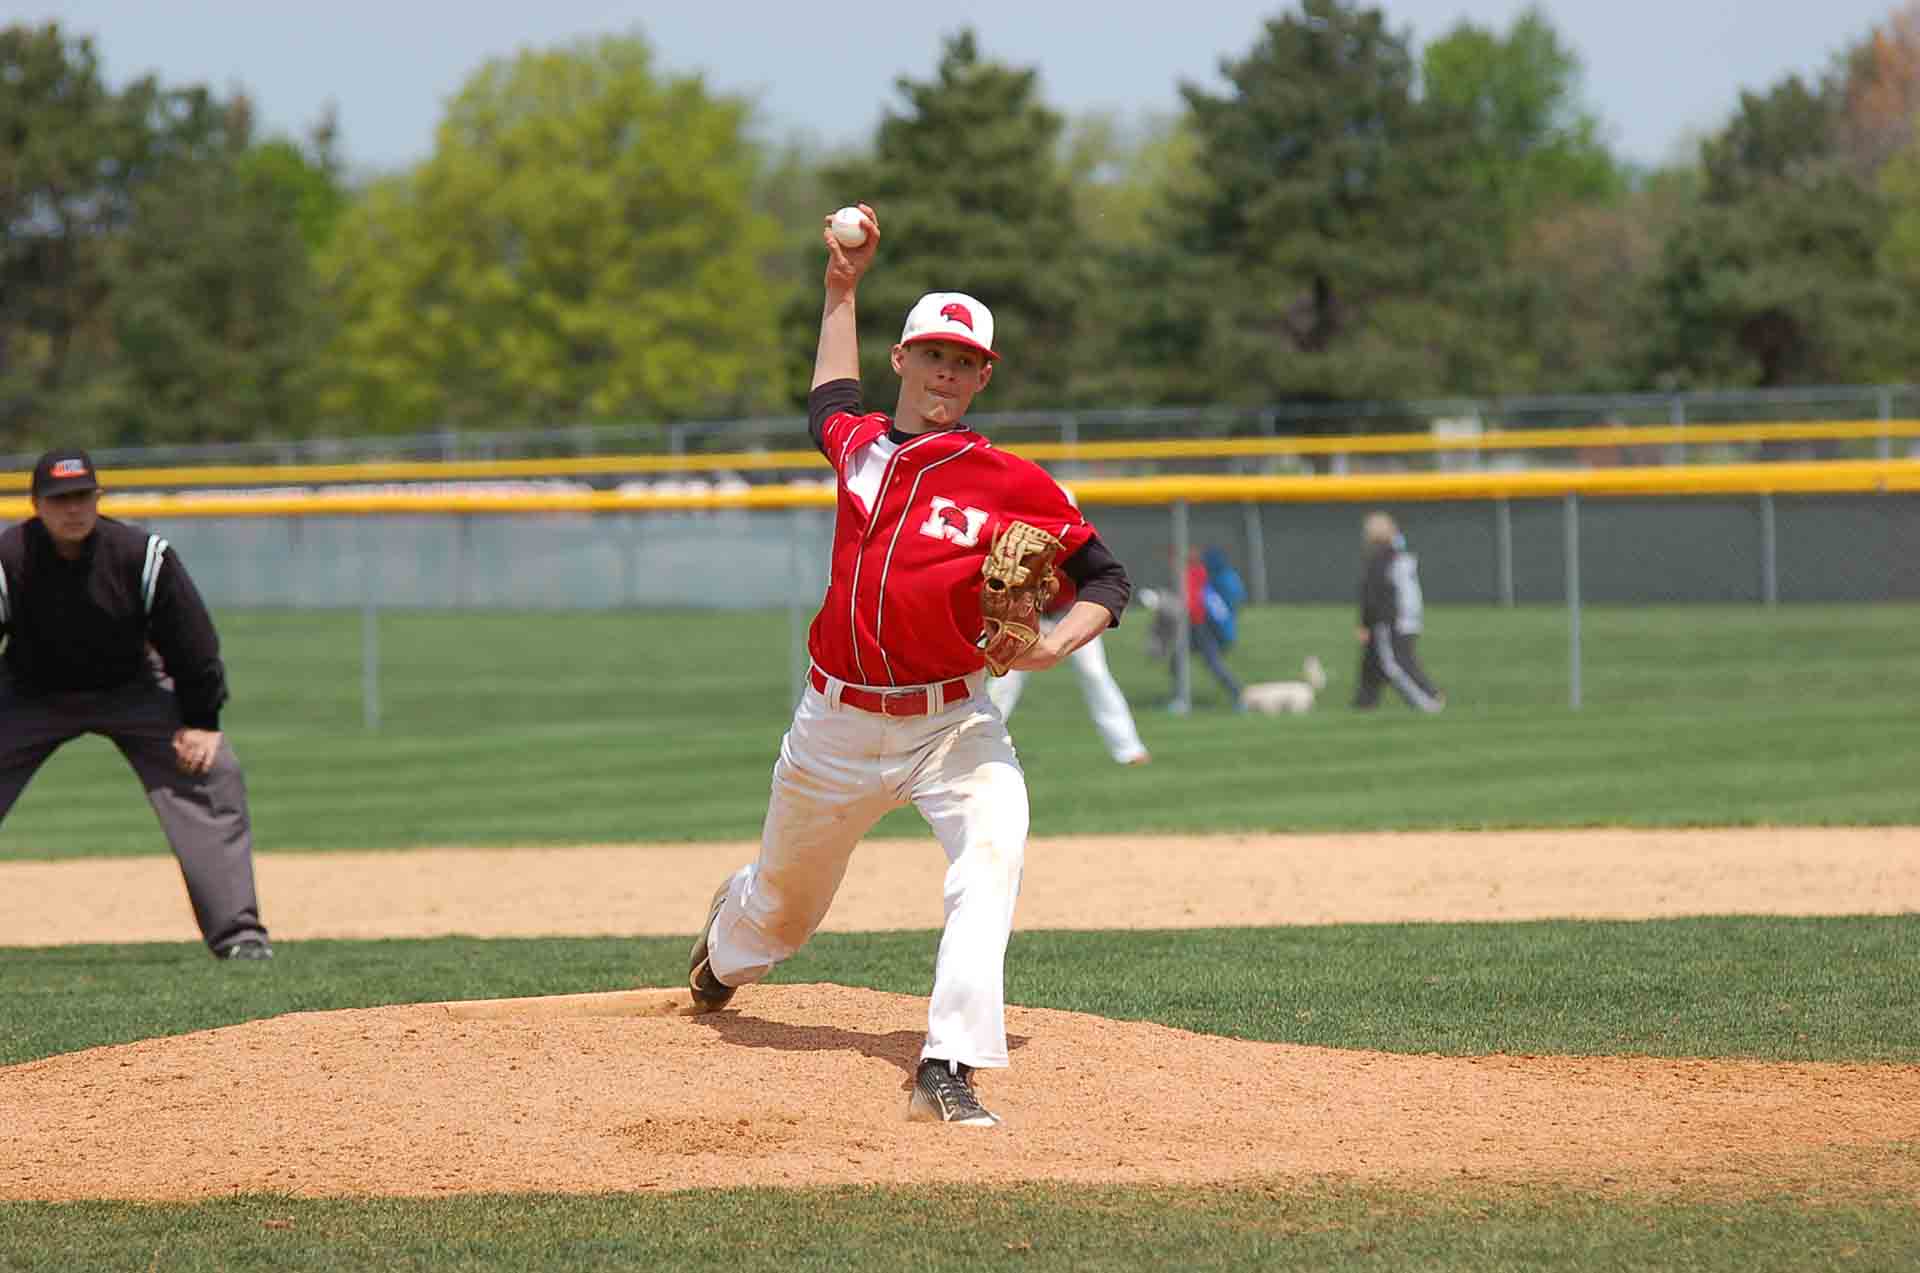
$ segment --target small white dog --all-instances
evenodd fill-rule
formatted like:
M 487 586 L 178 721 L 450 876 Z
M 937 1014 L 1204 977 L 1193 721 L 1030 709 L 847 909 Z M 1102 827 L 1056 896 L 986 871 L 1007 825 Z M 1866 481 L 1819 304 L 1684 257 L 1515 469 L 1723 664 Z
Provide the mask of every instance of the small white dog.
M 1240 702 L 1246 710 L 1273 714 L 1304 713 L 1312 710 L 1317 693 L 1327 684 L 1324 668 L 1317 656 L 1309 655 L 1303 662 L 1303 680 L 1262 682 L 1244 686 Z

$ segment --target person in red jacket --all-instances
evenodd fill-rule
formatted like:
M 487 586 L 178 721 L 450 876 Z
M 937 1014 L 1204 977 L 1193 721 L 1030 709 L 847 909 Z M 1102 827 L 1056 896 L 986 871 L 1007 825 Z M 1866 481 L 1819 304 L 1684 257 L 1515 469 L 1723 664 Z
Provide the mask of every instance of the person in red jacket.
M 721 883 L 690 952 L 689 986 L 696 1009 L 715 1011 L 800 948 L 824 919 L 859 839 L 888 810 L 911 802 L 928 823 L 946 855 L 945 922 L 908 1113 L 912 1118 L 973 1126 L 997 1124 L 974 1090 L 974 1073 L 1008 1065 L 1004 1010 L 1004 962 L 1023 864 L 1030 815 L 1025 779 L 1004 720 L 986 696 L 979 595 L 982 567 L 996 532 L 1018 520 L 1050 532 L 1065 545 L 1059 564 L 1074 603 L 1013 666 L 1031 672 L 1051 667 L 1117 623 L 1131 591 L 1125 572 L 1074 504 L 1042 468 L 997 448 L 962 420 L 996 367 L 992 314 L 985 304 L 964 292 L 929 292 L 911 308 L 889 361 L 900 383 L 893 416 L 862 410 L 854 297 L 882 238 L 873 209 L 861 204 L 868 238 L 858 247 L 844 246 L 826 229 L 825 299 L 809 403 L 809 432 L 837 477 L 837 509 L 828 589 L 808 635 L 812 668 L 775 766 L 758 858 Z
M 1229 617 L 1227 600 L 1220 594 L 1200 553 L 1191 552 L 1188 558 L 1184 580 L 1185 602 L 1187 608 L 1189 649 L 1199 654 L 1226 694 L 1229 706 L 1241 711 L 1243 686 L 1225 663 L 1221 623 Z

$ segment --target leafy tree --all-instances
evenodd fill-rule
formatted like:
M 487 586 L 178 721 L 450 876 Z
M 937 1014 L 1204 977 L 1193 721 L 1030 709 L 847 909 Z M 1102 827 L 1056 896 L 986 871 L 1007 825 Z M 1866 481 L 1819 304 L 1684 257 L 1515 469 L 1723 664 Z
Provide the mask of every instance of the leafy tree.
M 1125 126 L 1109 115 L 1093 115 L 1075 121 L 1066 140 L 1065 161 L 1068 176 L 1077 191 L 1078 227 L 1083 240 L 1098 249 L 1144 248 L 1152 243 L 1172 198 L 1194 193 L 1198 140 L 1186 121 L 1180 117 L 1149 118 L 1134 127 Z
M 1725 129 L 1702 144 L 1701 159 L 1706 178 L 1705 197 L 1710 203 L 1726 205 L 1785 186 L 1815 182 L 1832 167 L 1835 111 L 1830 91 L 1791 75 L 1764 94 L 1742 91 L 1740 108 Z
M 1920 0 L 1908 0 L 1843 56 L 1836 71 L 1836 148 L 1862 173 L 1876 173 L 1889 159 L 1905 150 L 1915 135 L 1915 120 L 1920 117 Z
M 307 147 L 287 138 L 272 138 L 254 143 L 237 160 L 245 179 L 263 192 L 270 192 L 284 219 L 296 226 L 308 250 L 316 254 L 326 247 L 349 202 L 337 149 L 338 128 L 334 112 L 330 109 L 313 128 Z
M 933 80 L 896 80 L 907 109 L 884 115 L 872 154 L 830 166 L 827 180 L 839 203 L 865 202 L 874 207 L 883 229 L 883 256 L 862 286 L 859 306 L 864 376 L 872 392 L 893 379 L 884 361 L 914 300 L 929 290 L 959 290 L 975 295 L 993 309 L 997 348 L 1006 351 L 982 409 L 997 411 L 1025 406 L 1059 406 L 1066 397 L 1079 311 L 1085 301 L 1086 258 L 1078 234 L 1074 188 L 1060 155 L 1064 118 L 1040 102 L 1037 72 L 984 60 L 970 29 L 946 38 Z M 818 331 L 818 286 L 815 282 L 809 323 L 793 336 L 811 351 Z M 813 275 L 818 278 L 824 251 L 815 247 Z
M 1463 155 L 1473 182 L 1490 205 L 1505 208 L 1509 225 L 1517 229 L 1558 206 L 1604 201 L 1625 191 L 1624 173 L 1600 137 L 1600 121 L 1578 101 L 1581 61 L 1536 8 L 1518 16 L 1504 37 L 1466 21 L 1426 48 L 1422 57 L 1424 93 L 1429 103 L 1457 114 L 1471 134 Z
M 1920 295 L 1920 140 L 1916 140 L 1887 164 L 1879 179 L 1879 187 L 1891 210 L 1890 225 L 1881 249 L 1880 264 L 1889 277 L 1916 295 Z
M 638 34 L 597 39 L 486 64 L 457 93 L 438 129 L 435 154 L 415 171 L 377 184 L 346 214 L 322 260 L 343 326 L 335 352 L 338 384 L 325 401 L 331 415 L 378 429 L 407 430 L 440 423 L 500 425 L 623 417 L 660 418 L 756 410 L 777 395 L 779 293 L 762 270 L 776 230 L 752 202 L 759 156 L 745 134 L 746 104 L 709 93 L 699 78 L 659 75 L 650 46 Z
M 1489 346 L 1462 316 L 1462 301 L 1499 245 L 1474 207 L 1465 161 L 1471 136 L 1455 111 L 1425 106 L 1415 95 L 1416 67 L 1405 36 L 1387 30 L 1383 13 L 1335 0 L 1302 0 L 1299 12 L 1269 21 L 1247 55 L 1222 63 L 1230 91 L 1219 95 L 1182 85 L 1197 144 L 1195 187 L 1174 200 L 1154 247 L 1128 264 L 1134 294 L 1125 346 L 1164 372 L 1159 384 L 1170 399 L 1258 401 L 1280 398 L 1376 398 L 1484 383 Z
M 117 440 L 148 442 L 201 442 L 301 435 L 311 423 L 312 373 L 325 325 L 308 248 L 276 167 L 249 162 L 260 151 L 247 145 L 248 125 L 240 121 L 227 132 L 231 151 L 172 166 L 142 185 L 136 196 L 132 225 L 110 258 L 108 309 L 117 357 L 97 388 L 96 409 Z
M 1703 143 L 1704 200 L 1675 227 L 1651 283 L 1646 370 L 1658 384 L 1779 387 L 1864 380 L 1889 373 L 1912 304 L 1881 272 L 1881 261 L 1891 226 L 1889 205 L 1879 186 L 1839 149 L 1843 80 L 1833 76 L 1813 85 L 1791 75 L 1764 93 L 1742 93 L 1740 109 L 1721 132 Z
M 245 434 L 269 414 L 261 402 L 217 421 L 213 401 L 191 407 L 196 423 L 186 424 L 169 406 L 203 388 L 257 380 L 247 354 L 275 343 L 267 332 L 304 321 L 297 285 L 267 284 L 223 318 L 223 306 L 277 268 L 272 261 L 244 254 L 273 240 L 272 208 L 230 199 L 235 161 L 251 140 L 251 112 L 243 96 L 223 103 L 201 86 L 169 90 L 147 76 L 114 93 L 103 82 L 91 39 L 71 39 L 51 25 L 0 29 L 0 218 L 8 231 L 0 256 L 0 438 L 15 447 L 51 440 L 134 442 L 151 435 L 201 436 Z M 163 312 L 171 340 L 141 344 Z
M 1652 375 L 1656 383 L 1675 387 L 1826 384 L 1874 378 L 1881 371 L 1887 339 L 1901 326 L 1906 305 L 1875 271 L 1875 257 L 1885 230 L 1885 208 L 1871 190 L 1835 176 L 1804 188 L 1783 188 L 1731 208 L 1706 204 L 1680 226 L 1668 243 L 1654 283 L 1659 304 Z
M 1506 366 L 1513 391 L 1537 393 L 1623 392 L 1640 390 L 1644 297 L 1672 230 L 1698 202 L 1697 180 L 1691 169 L 1666 169 L 1647 176 L 1635 190 L 1615 199 L 1569 205 L 1555 213 L 1534 218 L 1519 231 L 1508 262 L 1509 308 L 1500 324 L 1513 352 Z
M 85 368 L 102 362 L 108 353 L 101 313 L 106 296 L 101 245 L 127 222 L 132 175 L 144 165 L 147 137 L 145 111 L 157 91 L 150 81 L 137 82 L 123 96 L 110 92 L 101 78 L 97 56 L 90 39 L 69 40 L 55 23 L 38 28 L 15 25 L 0 30 L 0 219 L 6 233 L 0 248 L 0 439 L 16 447 L 67 427 L 64 408 Z

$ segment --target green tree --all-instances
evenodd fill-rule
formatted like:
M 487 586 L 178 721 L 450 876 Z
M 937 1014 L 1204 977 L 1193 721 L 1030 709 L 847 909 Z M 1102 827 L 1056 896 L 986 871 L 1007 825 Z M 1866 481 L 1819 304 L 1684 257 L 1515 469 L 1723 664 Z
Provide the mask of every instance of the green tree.
M 378 183 L 347 213 L 322 259 L 342 325 L 334 356 L 336 386 L 325 398 L 329 414 L 364 427 L 400 431 L 444 423 L 492 426 L 616 418 L 664 418 L 754 410 L 776 399 L 779 293 L 762 268 L 776 229 L 753 205 L 759 156 L 745 134 L 748 106 L 710 93 L 697 76 L 662 76 L 647 42 L 638 34 L 591 40 L 489 63 L 466 82 L 438 128 L 434 155 L 413 172 Z
M 873 393 L 893 380 L 885 359 L 913 302 L 926 291 L 957 290 L 975 295 L 994 311 L 997 346 L 1006 351 L 981 410 L 1060 405 L 1067 395 L 1079 309 L 1085 301 L 1086 254 L 1077 232 L 1075 191 L 1060 154 L 1065 118 L 1040 102 L 1037 73 L 983 59 L 970 29 L 946 38 L 933 80 L 896 80 L 907 109 L 884 115 L 873 152 L 832 166 L 826 175 L 839 203 L 868 202 L 875 210 L 883 230 L 882 258 L 861 288 L 859 305 L 864 378 Z M 818 330 L 818 281 L 810 305 L 812 321 L 793 336 L 811 352 Z M 817 280 L 825 258 L 814 227 L 813 278 Z
M 228 415 L 219 408 L 222 387 L 283 380 L 282 374 L 250 365 L 310 317 L 298 274 L 305 264 L 296 252 L 292 275 L 283 275 L 274 249 L 276 208 L 237 197 L 235 164 L 251 141 L 251 112 L 243 95 L 222 102 L 201 86 L 171 89 L 146 76 L 115 93 L 103 83 L 92 40 L 70 38 L 51 25 L 0 29 L 0 219 L 8 231 L 0 256 L 0 439 L 16 447 L 53 440 L 131 443 L 151 437 L 245 436 L 267 418 L 286 418 L 292 404 L 252 399 Z
M 1677 386 L 1779 386 L 1870 380 L 1890 373 L 1912 302 L 1880 269 L 1892 224 L 1889 203 L 1878 185 L 1840 150 L 1836 125 L 1841 81 L 1832 77 L 1815 86 L 1791 75 L 1765 93 L 1743 93 L 1739 110 L 1723 130 L 1702 144 L 1703 201 L 1675 226 L 1649 285 L 1645 371 L 1657 384 Z
M 1701 160 L 1706 179 L 1705 196 L 1708 202 L 1724 206 L 1769 191 L 1816 182 L 1833 167 L 1835 108 L 1830 90 L 1792 75 L 1763 94 L 1743 90 L 1739 109 L 1726 127 L 1702 143 Z
M 311 131 L 307 146 L 281 136 L 256 142 L 239 157 L 238 164 L 245 181 L 274 198 L 283 219 L 297 227 L 300 237 L 311 253 L 319 254 L 331 241 L 332 235 L 350 201 L 337 148 L 338 128 L 334 111 L 330 108 Z
M 1660 264 L 1663 248 L 1673 231 L 1698 202 L 1698 175 L 1689 167 L 1649 173 L 1632 191 L 1618 198 L 1563 206 L 1559 212 L 1534 218 L 1519 230 L 1507 263 L 1507 310 L 1486 320 L 1507 335 L 1513 353 L 1506 366 L 1509 391 L 1531 393 L 1621 392 L 1642 390 L 1642 298 Z
M 1074 121 L 1066 141 L 1065 160 L 1068 176 L 1077 193 L 1079 235 L 1096 249 L 1109 251 L 1142 248 L 1151 244 L 1173 199 L 1193 194 L 1198 141 L 1183 117 L 1151 117 L 1134 126 L 1125 125 L 1110 115 L 1091 115 Z
M 1635 258 L 1635 209 L 1622 206 L 1627 175 L 1600 139 L 1600 123 L 1579 101 L 1580 62 L 1537 9 L 1518 16 L 1505 35 L 1464 22 L 1426 48 L 1422 58 L 1424 105 L 1462 133 L 1458 153 L 1469 192 L 1462 212 L 1481 222 L 1487 249 L 1477 273 L 1454 282 L 1450 301 L 1465 346 L 1474 350 L 1475 383 L 1455 384 L 1458 390 L 1485 394 L 1565 391 L 1607 383 L 1620 373 L 1625 356 L 1626 315 L 1607 306 L 1620 298 L 1622 280 L 1644 277 L 1615 272 Z
M 90 39 L 68 39 L 55 23 L 36 28 L 16 24 L 0 30 L 0 221 L 6 232 L 0 247 L 0 440 L 16 448 L 70 429 L 69 408 L 82 393 L 91 370 L 103 364 L 111 353 L 102 312 L 106 297 L 104 245 L 125 226 L 130 212 L 132 175 L 145 165 L 151 137 L 147 112 L 159 92 L 150 79 L 137 82 L 121 95 L 110 91 L 101 78 L 97 54 Z
M 326 324 L 302 227 L 275 166 L 256 164 L 243 99 L 229 107 L 236 117 L 226 130 L 227 150 L 171 166 L 138 189 L 131 226 L 110 255 L 108 312 L 115 345 L 114 361 L 96 388 L 95 409 L 116 440 L 147 443 L 224 441 L 301 435 L 312 424 L 312 379 Z
M 1600 138 L 1600 122 L 1579 100 L 1581 62 L 1538 9 L 1529 9 L 1516 18 L 1505 36 L 1464 21 L 1424 50 L 1422 80 L 1428 102 L 1458 114 L 1471 134 L 1464 153 L 1474 183 L 1490 205 L 1505 208 L 1510 228 L 1521 229 L 1542 214 L 1567 205 L 1604 201 L 1622 193 L 1627 185 L 1621 167 Z
M 1499 244 L 1476 209 L 1464 159 L 1470 136 L 1454 111 L 1429 107 L 1415 97 L 1416 69 L 1406 36 L 1388 30 L 1383 13 L 1335 0 L 1302 0 L 1299 11 L 1268 22 L 1250 52 L 1221 66 L 1230 89 L 1221 95 L 1182 85 L 1198 147 L 1193 188 L 1174 199 L 1153 245 L 1124 264 L 1132 300 L 1122 347 L 1143 359 L 1164 399 L 1239 400 L 1380 398 L 1484 384 L 1490 348 L 1466 319 L 1473 289 Z

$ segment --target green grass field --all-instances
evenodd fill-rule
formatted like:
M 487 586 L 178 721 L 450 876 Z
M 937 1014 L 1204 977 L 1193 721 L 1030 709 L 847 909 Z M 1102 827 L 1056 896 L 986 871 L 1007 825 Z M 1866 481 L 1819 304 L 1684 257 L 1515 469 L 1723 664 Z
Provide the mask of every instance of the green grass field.
M 1422 654 L 1451 697 L 1447 714 L 1425 718 L 1392 701 L 1372 715 L 1346 710 L 1355 672 L 1350 611 L 1330 606 L 1255 609 L 1232 661 L 1246 680 L 1292 678 L 1306 653 L 1319 653 L 1335 678 L 1313 716 L 1236 716 L 1197 663 L 1193 714 L 1169 715 L 1166 669 L 1145 659 L 1138 624 L 1114 633 L 1109 654 L 1157 763 L 1140 771 L 1112 766 L 1097 741 L 1069 669 L 1032 681 L 1013 723 L 1031 778 L 1034 834 L 1608 825 L 1895 824 L 1920 820 L 1919 606 L 1882 607 L 1589 609 L 1584 627 L 1583 709 L 1569 708 L 1567 618 L 1559 608 L 1438 608 Z M 757 837 L 769 771 L 791 708 L 786 614 L 387 614 L 381 623 L 382 730 L 362 728 L 358 614 L 241 613 L 220 617 L 235 697 L 224 722 L 247 768 L 258 846 L 267 851 L 451 844 L 570 843 Z M 40 857 L 164 852 L 151 816 L 122 760 L 102 739 L 80 740 L 54 756 L 0 829 L 0 855 Z M 914 833 L 914 815 L 900 813 L 881 832 Z
M 1151 1269 L 1694 1270 L 1911 1269 L 1920 1259 L 1920 1213 L 1911 1197 L 1809 1192 L 1802 1183 L 1739 1202 L 1615 1191 L 1604 1195 L 1468 1181 L 1414 1193 L 1341 1181 L 1333 1163 L 1325 1180 L 1204 1189 L 974 1188 L 755 1190 L 607 1197 L 483 1197 L 355 1203 L 254 1196 L 190 1205 L 0 1203 L 0 1269 L 699 1269 Z M 1904 1061 L 1920 1060 L 1920 935 L 1911 916 L 1820 920 L 1713 919 L 1643 923 L 1381 926 L 1159 933 L 1034 933 L 1017 935 L 1008 970 L 1011 1000 L 1246 1038 L 1411 1052 L 1628 1054 Z M 296 1011 L 463 998 L 580 992 L 670 982 L 685 966 L 679 940 L 443 941 L 289 943 L 272 965 L 218 965 L 187 944 L 0 951 L 0 1063 Z M 823 980 L 924 995 L 932 934 L 824 934 L 776 974 L 776 981 Z
M 1569 710 L 1563 611 L 1437 608 L 1422 652 L 1453 701 L 1446 716 L 1346 711 L 1354 651 L 1345 607 L 1256 610 L 1233 661 L 1249 680 L 1291 676 L 1307 652 L 1324 657 L 1337 678 L 1314 716 L 1280 719 L 1231 715 L 1197 666 L 1195 713 L 1166 714 L 1166 673 L 1144 659 L 1136 626 L 1116 634 L 1111 655 L 1157 763 L 1126 771 L 1106 761 L 1066 670 L 1034 682 L 1013 724 L 1032 778 L 1035 833 L 1783 823 L 1908 824 L 1920 821 L 1919 607 L 1590 609 L 1585 632 L 1585 708 Z M 1328 1178 L 1226 1189 L 916 1188 L 349 1202 L 250 1196 L 194 1205 L 0 1203 L 0 1269 L 648 1269 L 741 1270 L 1046 1269 L 1799 1270 L 1920 1268 L 1920 1211 L 1913 1198 L 1792 1187 L 1748 1200 L 1533 1190 L 1475 1180 L 1417 1193 L 1357 1185 Z M 789 702 L 786 615 L 387 615 L 382 622 L 384 729 L 361 729 L 358 615 L 221 615 L 235 697 L 226 723 L 246 765 L 262 850 L 753 837 Z M 1920 1052 L 1920 917 L 1907 916 L 1017 934 L 1008 965 L 1011 1000 L 1251 1039 L 1406 1052 L 1628 1054 L 1915 1063 Z M 667 984 L 684 968 L 680 940 L 289 942 L 271 965 L 217 965 L 191 944 L 0 949 L 0 1064 L 294 1011 Z M 94 739 L 56 756 L 0 830 L 0 860 L 164 852 L 156 826 L 117 755 Z M 925 994 L 932 934 L 824 934 L 775 976 Z

